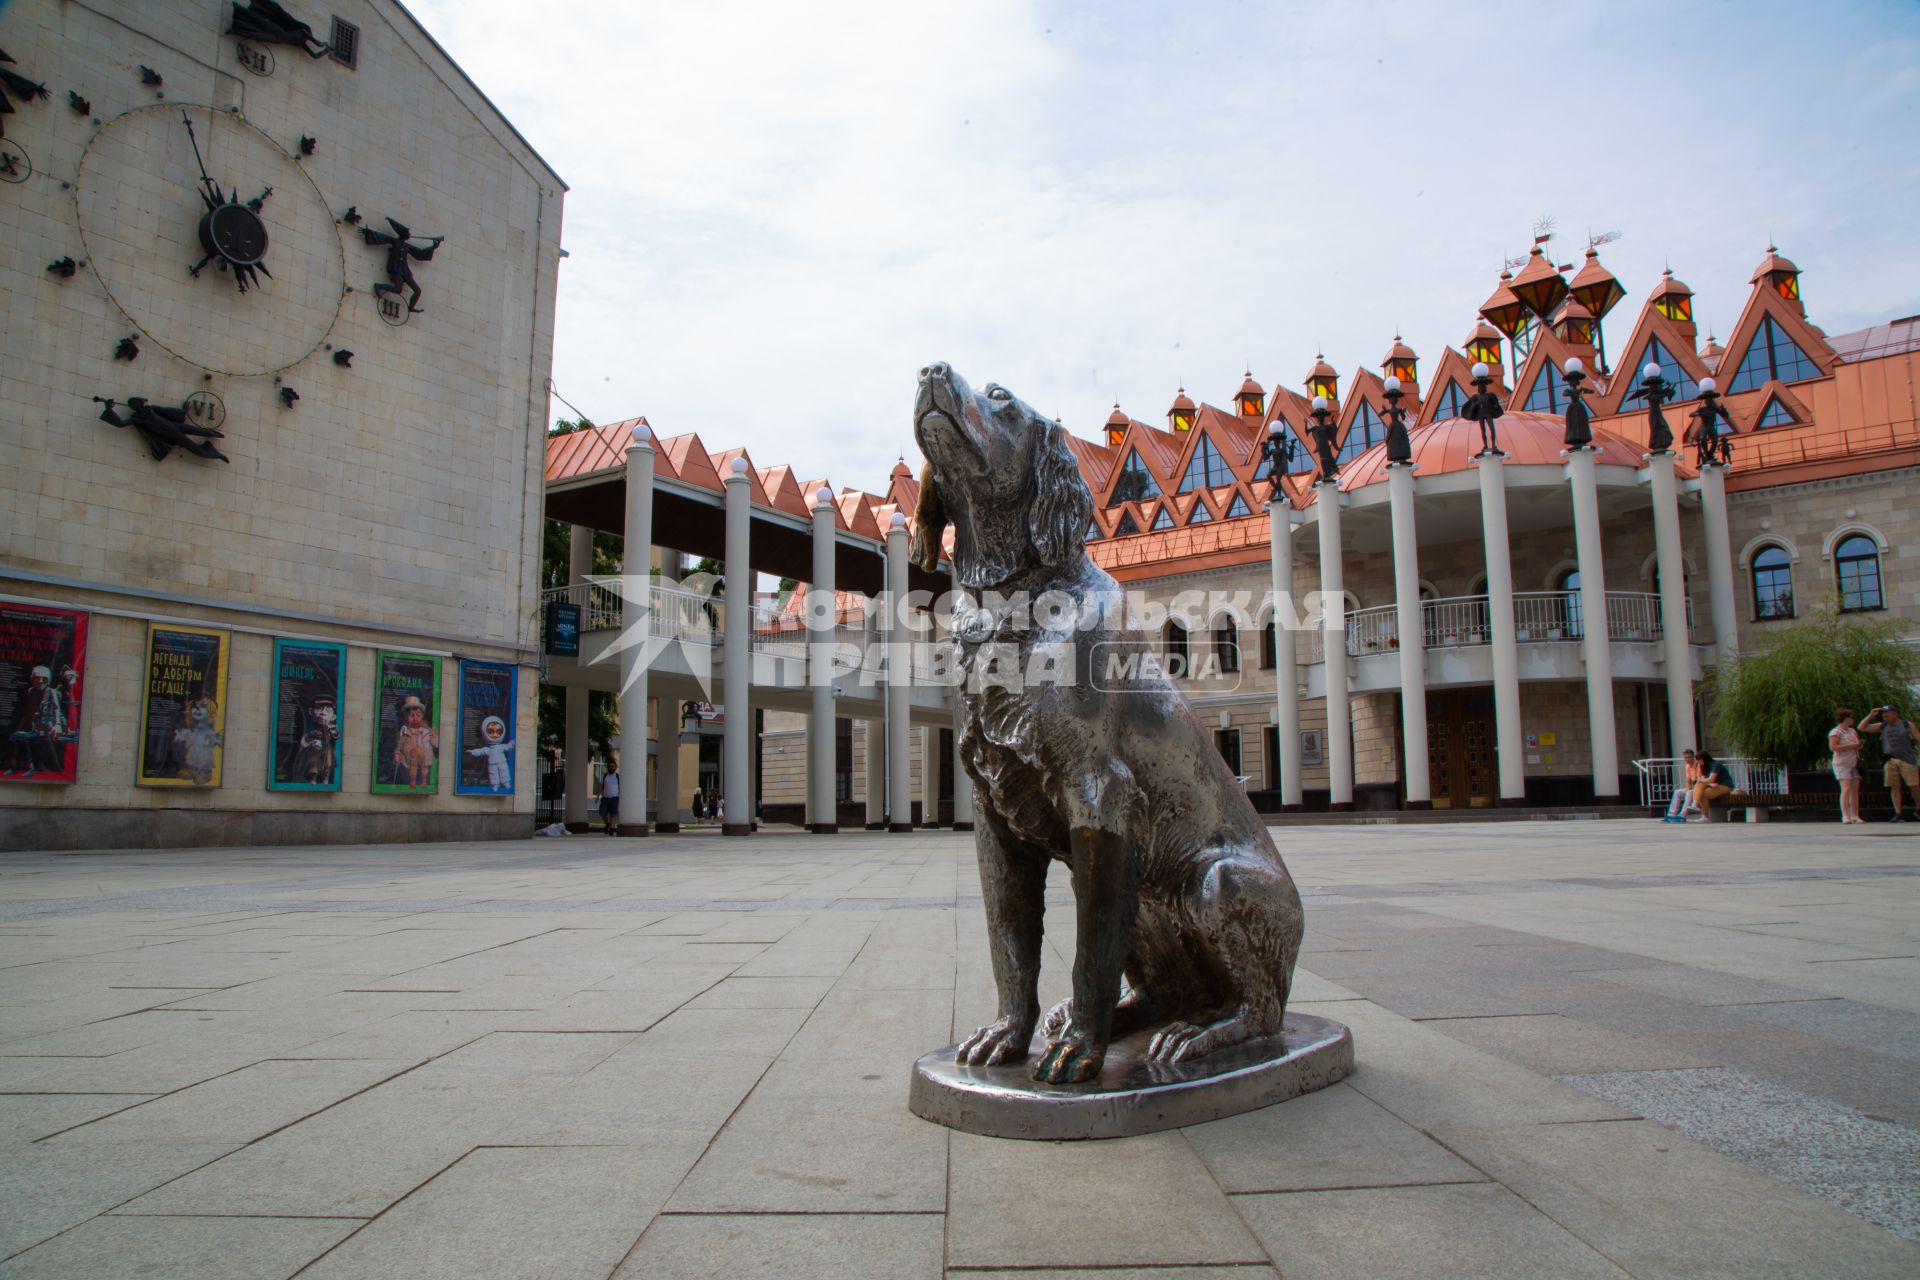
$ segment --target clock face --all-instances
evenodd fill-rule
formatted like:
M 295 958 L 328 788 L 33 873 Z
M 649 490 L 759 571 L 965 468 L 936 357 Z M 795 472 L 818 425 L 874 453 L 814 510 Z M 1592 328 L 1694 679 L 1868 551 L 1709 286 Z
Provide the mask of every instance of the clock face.
M 75 213 L 90 264 L 120 312 L 161 349 L 208 372 L 241 377 L 277 373 L 307 358 L 329 338 L 347 293 L 344 247 L 328 203 L 292 155 L 237 114 L 195 105 L 161 104 L 135 109 L 105 122 L 89 142 L 74 183 Z M 183 109 L 193 125 L 191 135 L 182 120 Z
M 210 255 L 216 255 L 237 266 L 258 265 L 264 258 L 268 243 L 268 234 L 262 216 L 241 203 L 227 203 L 209 210 L 201 219 L 200 232 L 202 245 Z

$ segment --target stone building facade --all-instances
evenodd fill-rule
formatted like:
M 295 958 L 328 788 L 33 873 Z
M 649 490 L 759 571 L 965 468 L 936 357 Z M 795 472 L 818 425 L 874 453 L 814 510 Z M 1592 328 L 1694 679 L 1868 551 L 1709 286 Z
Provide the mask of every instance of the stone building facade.
M 18 180 L 0 188 L 9 241 L 0 345 L 0 607 L 85 614 L 88 634 L 71 784 L 0 774 L 0 846 L 35 848 L 472 837 L 524 834 L 533 813 L 533 758 L 482 794 L 456 794 L 462 663 L 487 663 L 531 744 L 537 691 L 540 485 L 564 184 L 404 9 L 384 0 L 327 0 L 287 6 L 311 29 L 307 43 L 226 1 L 18 0 L 0 12 L 0 43 L 16 70 L 50 89 L 3 118 Z M 219 785 L 145 785 L 136 777 L 149 694 L 149 633 L 191 627 L 224 636 L 226 683 L 212 691 L 225 729 Z M 337 699 L 337 789 L 274 790 L 275 640 L 346 646 Z M 396 714 L 375 688 L 381 650 L 440 660 L 438 786 L 375 794 L 379 722 Z M 221 460 L 174 448 L 157 460 L 140 423 L 112 426 L 96 396 L 129 421 L 136 396 L 192 425 L 218 425 Z M 415 250 L 401 256 L 422 297 L 385 291 L 394 244 Z M 220 204 L 222 254 L 199 228 Z

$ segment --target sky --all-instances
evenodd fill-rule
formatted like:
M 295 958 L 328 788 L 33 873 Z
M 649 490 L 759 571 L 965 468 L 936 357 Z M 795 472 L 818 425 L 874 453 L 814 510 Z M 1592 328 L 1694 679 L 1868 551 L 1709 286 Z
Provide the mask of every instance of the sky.
M 1799 265 L 1810 319 L 1835 334 L 1920 311 L 1920 7 L 1912 3 L 1510 5 L 989 0 L 737 3 L 731 0 L 407 0 L 417 16 L 568 184 L 553 372 L 556 391 L 596 423 L 643 415 L 663 437 L 696 430 L 710 451 L 745 445 L 756 462 L 879 492 L 900 455 L 918 468 L 910 421 L 918 368 L 945 359 L 977 386 L 993 380 L 1092 439 L 1114 404 L 1159 425 L 1177 388 L 1224 408 L 1249 368 L 1263 384 L 1299 387 L 1318 350 L 1344 375 L 1379 364 L 1398 331 L 1432 370 L 1445 344 L 1460 345 L 1502 267 L 1552 217 L 1556 259 L 1578 264 L 1590 233 L 1620 232 L 1601 255 L 1629 291 L 1607 331 L 1619 343 L 1667 264 L 1693 288 L 1702 330 L 1728 335 L 1770 240 Z

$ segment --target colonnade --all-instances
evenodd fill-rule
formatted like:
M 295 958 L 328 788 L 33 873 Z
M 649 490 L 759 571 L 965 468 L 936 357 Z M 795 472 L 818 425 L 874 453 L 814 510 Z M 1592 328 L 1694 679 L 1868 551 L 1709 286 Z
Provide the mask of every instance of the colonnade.
M 1284 628 L 1291 610 L 1296 524 L 1316 524 L 1324 648 L 1330 808 L 1351 809 L 1354 792 L 1352 718 L 1341 527 L 1350 498 L 1335 481 L 1315 482 L 1315 501 L 1300 512 L 1283 498 L 1269 504 L 1270 568 L 1276 607 L 1275 674 L 1282 806 L 1291 809 L 1302 805 L 1299 685 L 1295 649 Z M 1580 632 L 1595 796 L 1602 800 L 1619 798 L 1620 782 L 1596 450 L 1586 446 L 1565 449 L 1563 471 L 1571 511 L 1579 579 Z M 1515 598 L 1508 519 L 1508 454 L 1487 452 L 1470 459 L 1477 475 L 1485 565 L 1499 804 L 1519 805 L 1526 801 Z M 1431 805 L 1426 707 L 1428 664 L 1421 599 L 1416 507 L 1421 493 L 1414 462 L 1387 465 L 1396 615 L 1406 808 L 1425 808 Z M 1650 491 L 1662 618 L 1662 654 L 1672 750 L 1696 744 L 1684 570 L 1679 521 L 1679 484 L 1672 452 L 1647 455 L 1639 479 Z M 1724 661 L 1738 646 L 1723 465 L 1707 464 L 1699 476 L 1709 592 L 1717 652 Z

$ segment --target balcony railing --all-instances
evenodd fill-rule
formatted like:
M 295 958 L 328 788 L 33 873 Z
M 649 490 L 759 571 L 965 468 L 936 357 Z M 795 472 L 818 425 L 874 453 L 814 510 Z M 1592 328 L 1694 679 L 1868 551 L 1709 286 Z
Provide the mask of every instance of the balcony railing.
M 1581 640 L 1584 635 L 1580 596 L 1572 591 L 1514 593 L 1515 639 L 1522 644 Z M 1421 608 L 1424 646 L 1431 649 L 1491 644 L 1490 600 L 1484 595 L 1422 600 Z M 1606 592 L 1606 609 L 1609 640 L 1623 642 L 1658 641 L 1662 634 L 1661 602 L 1657 594 L 1636 592 Z M 1400 647 L 1397 608 L 1389 604 L 1350 611 L 1346 621 L 1346 649 L 1351 656 L 1359 656 L 1394 651 Z M 1308 663 L 1323 661 L 1323 631 L 1310 631 Z M 1697 627 L 1690 627 L 1692 643 L 1706 643 Z

